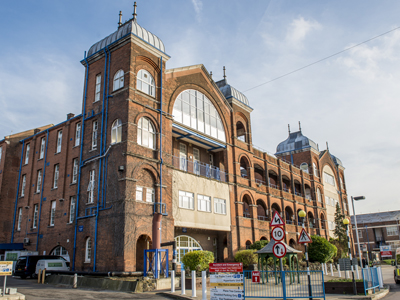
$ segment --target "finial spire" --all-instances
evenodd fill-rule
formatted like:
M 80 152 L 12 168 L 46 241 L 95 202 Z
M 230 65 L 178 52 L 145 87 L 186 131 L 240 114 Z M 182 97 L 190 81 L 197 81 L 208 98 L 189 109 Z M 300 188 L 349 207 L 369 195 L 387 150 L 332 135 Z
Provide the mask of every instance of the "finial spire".
M 212 79 L 212 75 L 213 75 L 211 70 L 210 72 L 210 76 Z
M 301 124 L 299 120 L 298 124 L 299 122 L 299 130 L 301 133 Z
M 326 141 L 326 145 L 328 152 L 329 150 L 328 141 L 327 143 Z
M 134 5 L 133 20 L 134 22 L 138 21 L 136 19 L 137 15 L 136 10 L 137 7 L 136 2 L 135 0 Z
M 223 68 L 223 78 L 226 79 L 226 71 L 225 73 L 226 69 L 224 65 Z
M 119 19 L 118 26 L 120 27 L 122 24 L 122 11 L 119 11 Z
M 290 124 L 288 124 L 288 130 L 289 136 L 291 132 L 290 131 Z

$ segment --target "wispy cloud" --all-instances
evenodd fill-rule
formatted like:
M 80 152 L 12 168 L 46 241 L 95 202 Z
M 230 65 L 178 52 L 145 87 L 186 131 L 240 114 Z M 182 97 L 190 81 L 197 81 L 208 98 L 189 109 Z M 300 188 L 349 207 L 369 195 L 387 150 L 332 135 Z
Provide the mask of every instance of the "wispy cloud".
M 290 44 L 291 44 L 295 46 L 301 46 L 301 44 L 306 37 L 310 32 L 314 30 L 318 30 L 322 27 L 321 24 L 314 20 L 306 20 L 302 17 L 298 17 L 298 18 L 294 20 L 290 23 L 288 31 L 287 30 L 286 41 Z
M 192 0 L 192 3 L 194 7 L 196 14 L 196 19 L 199 23 L 201 20 L 201 13 L 203 5 L 202 1 L 200 0 Z

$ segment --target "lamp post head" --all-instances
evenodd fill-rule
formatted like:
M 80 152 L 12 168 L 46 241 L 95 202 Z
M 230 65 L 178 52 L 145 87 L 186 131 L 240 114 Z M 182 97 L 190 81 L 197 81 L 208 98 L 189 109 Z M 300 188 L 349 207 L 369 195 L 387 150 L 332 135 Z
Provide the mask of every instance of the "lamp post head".
M 349 220 L 346 218 L 343 219 L 343 224 L 346 225 L 350 224 L 349 223 Z
M 304 218 L 306 216 L 306 212 L 304 210 L 300 210 L 298 213 L 298 216 Z
M 357 201 L 360 200 L 365 200 L 365 196 L 356 196 L 358 197 L 353 197 L 353 199 Z

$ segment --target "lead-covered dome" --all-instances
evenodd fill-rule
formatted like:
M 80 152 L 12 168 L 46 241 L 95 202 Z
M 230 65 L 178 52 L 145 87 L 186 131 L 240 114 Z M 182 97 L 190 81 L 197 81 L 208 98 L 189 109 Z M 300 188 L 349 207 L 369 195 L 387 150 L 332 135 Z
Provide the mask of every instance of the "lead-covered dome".
M 313 148 L 318 151 L 318 148 L 316 143 L 310 139 L 303 135 L 301 131 L 297 131 L 297 132 L 290 133 L 288 138 L 277 146 L 277 151 L 276 155 L 279 154 L 287 152 L 292 151 L 300 150 L 308 148 Z
M 145 29 L 135 22 L 137 21 L 132 19 L 126 22 L 118 28 L 118 30 L 113 33 L 100 41 L 91 46 L 88 52 L 88 57 L 109 45 L 110 45 L 121 38 L 129 34 L 132 34 L 164 53 L 165 53 L 165 48 L 163 42 L 155 35 Z
M 226 79 L 224 79 L 217 82 L 216 83 L 216 84 L 227 100 L 230 98 L 234 98 L 239 101 L 243 103 L 248 106 L 249 106 L 249 102 L 246 96 L 242 93 L 230 85 L 228 84 Z

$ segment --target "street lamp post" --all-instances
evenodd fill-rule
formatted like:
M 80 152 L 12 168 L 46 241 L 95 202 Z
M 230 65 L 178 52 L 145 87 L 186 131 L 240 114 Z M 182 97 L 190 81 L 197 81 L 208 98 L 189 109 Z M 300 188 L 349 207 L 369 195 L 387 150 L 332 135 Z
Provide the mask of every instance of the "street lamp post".
M 346 217 L 343 221 L 343 224 L 346 225 L 346 232 L 348 240 L 348 252 L 350 260 L 351 271 L 352 273 L 353 291 L 354 295 L 357 295 L 356 280 L 355 282 L 354 270 L 353 266 L 351 250 L 350 245 L 349 225 L 349 221 Z
M 309 267 L 309 261 L 307 249 L 307 243 L 304 243 L 305 249 L 305 254 L 307 271 L 308 283 L 309 299 L 310 300 L 312 300 L 312 296 L 311 281 Z M 298 215 L 301 219 L 302 224 L 302 228 L 305 229 L 304 218 L 306 217 L 306 213 L 304 210 L 300 210 L 298 213 Z
M 359 263 L 361 268 L 363 267 L 362 264 L 361 252 L 360 247 L 358 231 L 356 216 L 355 211 L 354 204 L 354 200 L 358 201 L 359 200 L 364 200 L 365 198 L 364 196 L 360 196 L 356 197 L 351 196 L 352 202 L 353 211 L 354 221 L 356 232 L 356 236 L 358 249 L 359 259 L 360 260 Z

